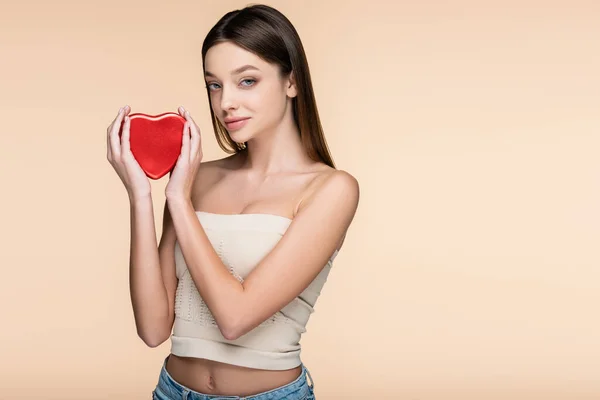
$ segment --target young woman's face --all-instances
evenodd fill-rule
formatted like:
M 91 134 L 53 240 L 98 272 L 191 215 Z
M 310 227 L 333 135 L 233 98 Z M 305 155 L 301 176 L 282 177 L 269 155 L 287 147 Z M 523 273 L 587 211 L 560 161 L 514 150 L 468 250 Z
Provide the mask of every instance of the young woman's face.
M 213 111 L 216 116 L 227 130 L 233 141 L 240 143 L 246 142 L 263 132 L 274 128 L 282 122 L 288 105 L 288 98 L 296 96 L 296 90 L 289 80 L 280 78 L 278 67 L 265 61 L 254 54 L 230 42 L 224 42 L 215 45 L 208 50 L 205 59 L 205 80 L 209 93 Z M 242 121 L 229 123 L 229 119 L 246 119 Z

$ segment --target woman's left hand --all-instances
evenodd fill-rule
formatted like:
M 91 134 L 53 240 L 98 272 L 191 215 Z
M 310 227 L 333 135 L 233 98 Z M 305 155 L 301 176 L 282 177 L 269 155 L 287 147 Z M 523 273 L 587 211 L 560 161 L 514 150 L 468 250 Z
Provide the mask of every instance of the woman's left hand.
M 202 151 L 200 130 L 190 115 L 189 111 L 185 110 L 183 107 L 179 107 L 178 111 L 186 120 L 183 130 L 182 148 L 175 166 L 169 176 L 169 181 L 165 189 L 166 198 L 183 199 L 190 199 L 192 187 L 203 156 Z

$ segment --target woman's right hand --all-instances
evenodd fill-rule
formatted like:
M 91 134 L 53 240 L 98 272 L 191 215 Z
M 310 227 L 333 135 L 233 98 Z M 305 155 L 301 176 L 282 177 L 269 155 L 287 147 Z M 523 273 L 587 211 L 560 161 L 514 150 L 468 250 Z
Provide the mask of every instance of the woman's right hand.
M 130 111 L 129 105 L 121 108 L 112 123 L 107 130 L 107 158 L 119 176 L 125 187 L 131 200 L 137 199 L 151 194 L 151 188 L 149 180 L 130 150 L 130 121 L 128 115 Z M 119 137 L 119 131 L 124 120 L 121 137 Z

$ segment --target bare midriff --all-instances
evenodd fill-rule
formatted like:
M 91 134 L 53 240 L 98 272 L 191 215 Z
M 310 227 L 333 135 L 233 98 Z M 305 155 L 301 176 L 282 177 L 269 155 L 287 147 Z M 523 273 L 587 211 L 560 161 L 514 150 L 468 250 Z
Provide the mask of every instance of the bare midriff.
M 243 367 L 200 358 L 182 357 L 171 354 L 167 361 L 166 368 L 168 373 L 175 381 L 188 388 L 200 393 L 212 395 L 235 396 L 249 396 L 272 390 L 290 383 L 298 378 L 302 370 L 301 366 L 286 370 L 268 370 Z

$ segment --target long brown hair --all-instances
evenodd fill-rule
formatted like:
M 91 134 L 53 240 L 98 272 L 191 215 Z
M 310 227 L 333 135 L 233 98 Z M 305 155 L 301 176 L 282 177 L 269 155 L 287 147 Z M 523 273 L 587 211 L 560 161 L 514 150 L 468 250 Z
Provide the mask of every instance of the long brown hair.
M 255 4 L 239 10 L 229 12 L 223 16 L 207 34 L 202 47 L 202 63 L 205 72 L 205 57 L 208 50 L 214 45 L 221 42 L 231 42 L 269 62 L 279 66 L 281 78 L 293 72 L 298 94 L 293 99 L 293 113 L 295 122 L 300 132 L 302 143 L 309 157 L 316 161 L 320 161 L 335 169 L 335 166 L 325 139 L 317 108 L 307 60 L 302 43 L 297 32 L 289 20 L 279 11 L 269 6 L 261 4 Z M 214 114 L 211 103 L 210 111 L 215 134 L 218 144 L 226 153 L 233 154 L 242 151 L 246 148 L 246 143 L 241 144 L 233 141 L 225 128 Z M 207 93 L 210 101 L 210 93 L 207 87 Z

